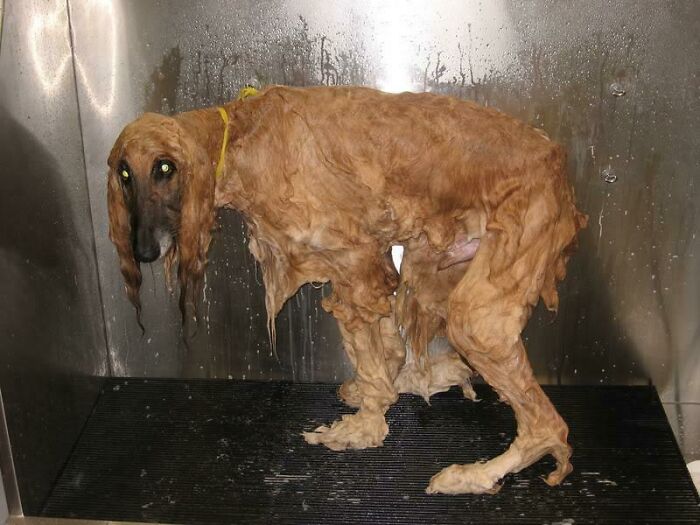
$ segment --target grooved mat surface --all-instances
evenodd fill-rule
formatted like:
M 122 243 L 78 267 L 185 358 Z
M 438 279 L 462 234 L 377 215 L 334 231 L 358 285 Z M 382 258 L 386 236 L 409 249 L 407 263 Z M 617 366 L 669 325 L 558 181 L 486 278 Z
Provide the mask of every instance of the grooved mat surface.
M 432 407 L 416 396 L 403 396 L 387 415 L 391 432 L 382 448 L 337 453 L 305 443 L 299 433 L 353 411 L 337 401 L 335 385 L 202 380 L 110 379 L 43 512 L 45 516 L 195 524 L 234 523 L 389 523 L 393 524 L 510 523 L 700 523 L 699 501 L 655 391 L 645 387 L 548 387 L 544 388 L 570 426 L 574 471 L 560 487 L 550 488 L 539 478 L 554 467 L 550 457 L 507 479 L 498 495 L 428 496 L 423 492 L 431 476 L 445 466 L 493 457 L 503 451 L 514 436 L 515 422 L 509 407 L 499 403 L 489 387 L 476 386 L 481 402 L 464 401 L 456 390 L 432 397 Z

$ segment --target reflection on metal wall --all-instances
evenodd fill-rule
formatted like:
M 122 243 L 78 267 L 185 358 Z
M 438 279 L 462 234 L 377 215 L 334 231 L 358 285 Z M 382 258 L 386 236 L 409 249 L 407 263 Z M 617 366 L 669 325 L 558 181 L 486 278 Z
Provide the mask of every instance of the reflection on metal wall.
M 0 381 L 23 506 L 26 513 L 37 513 L 92 408 L 99 386 L 95 377 L 108 374 L 91 223 L 83 160 L 65 1 L 6 1 L 0 56 L 0 212 L 0 289 L 4 298 L 0 323 Z
M 71 0 L 77 73 L 91 201 L 106 312 L 111 363 L 116 375 L 157 375 L 338 380 L 348 373 L 335 326 L 319 307 L 319 297 L 328 291 L 306 288 L 286 306 L 279 322 L 279 360 L 270 355 L 267 345 L 260 278 L 244 244 L 245 235 L 239 218 L 229 212 L 221 216 L 222 229 L 216 235 L 207 277 L 205 319 L 189 350 L 182 345 L 175 302 L 165 292 L 159 267 L 147 273 L 143 295 L 148 332 L 142 339 L 125 298 L 114 251 L 108 240 L 105 195 L 105 158 L 122 125 L 146 110 L 179 111 L 229 100 L 243 84 L 369 84 L 389 90 L 433 90 L 496 106 L 542 128 L 569 149 L 571 174 L 581 206 L 592 217 L 563 289 L 560 313 L 555 323 L 538 309 L 526 333 L 533 364 L 543 382 L 616 383 L 654 381 L 668 402 L 700 401 L 698 294 L 697 184 L 700 117 L 697 62 L 700 46 L 693 25 L 700 15 L 700 4 L 689 0 L 651 6 L 642 2 L 521 2 L 517 0 L 482 2 L 367 2 L 303 0 L 280 3 L 240 2 L 159 2 Z M 700 410 L 678 405 L 679 423 L 700 425 Z

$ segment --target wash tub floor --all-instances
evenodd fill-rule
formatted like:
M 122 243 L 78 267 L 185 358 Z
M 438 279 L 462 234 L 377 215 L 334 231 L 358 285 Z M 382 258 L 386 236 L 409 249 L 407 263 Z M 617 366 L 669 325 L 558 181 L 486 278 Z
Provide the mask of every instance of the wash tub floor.
M 428 496 L 423 492 L 431 476 L 445 466 L 493 457 L 503 451 L 514 436 L 515 422 L 510 408 L 502 404 L 488 387 L 476 386 L 480 402 L 465 401 L 457 390 L 432 397 L 430 407 L 419 397 L 403 395 L 387 415 L 391 432 L 381 448 L 339 453 L 305 443 L 300 433 L 353 411 L 337 400 L 335 385 L 205 380 L 108 379 L 92 415 L 42 512 L 44 516 L 192 524 L 237 523 L 440 524 L 463 523 L 700 523 L 699 500 L 655 390 L 647 387 L 546 387 L 546 391 L 570 427 L 574 471 L 560 487 L 549 488 L 540 478 L 554 467 L 549 458 L 507 479 L 498 495 Z

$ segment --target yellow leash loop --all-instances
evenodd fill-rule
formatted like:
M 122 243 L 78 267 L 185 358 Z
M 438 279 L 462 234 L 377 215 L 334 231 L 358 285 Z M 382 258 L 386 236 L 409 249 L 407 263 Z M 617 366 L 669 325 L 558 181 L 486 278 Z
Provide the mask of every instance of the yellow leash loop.
M 224 124 L 224 132 L 222 144 L 218 163 L 216 169 L 215 174 L 217 181 L 222 176 L 225 164 L 225 153 L 228 142 L 229 136 L 229 119 L 228 115 L 226 111 L 223 107 L 217 107 Z
M 249 97 L 258 95 L 258 93 L 259 93 L 257 89 L 251 86 L 245 86 L 239 91 L 238 100 L 243 100 Z
M 216 167 L 215 176 L 217 180 L 222 176 L 225 164 L 225 154 L 229 138 L 229 117 L 227 111 L 222 107 L 216 107 L 224 124 L 224 132 L 220 154 L 217 166 Z M 251 86 L 246 86 L 239 91 L 238 100 L 243 100 L 247 98 L 258 94 L 258 90 Z

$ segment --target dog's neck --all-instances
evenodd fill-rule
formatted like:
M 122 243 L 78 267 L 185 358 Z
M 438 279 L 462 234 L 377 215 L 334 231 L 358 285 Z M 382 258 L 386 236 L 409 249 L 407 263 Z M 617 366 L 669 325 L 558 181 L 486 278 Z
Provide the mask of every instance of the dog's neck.
M 214 177 L 217 164 L 220 158 L 221 150 L 224 138 L 225 125 L 219 112 L 217 106 L 205 109 L 195 110 L 179 114 L 175 117 L 195 143 L 203 149 L 211 166 L 212 177 Z M 221 106 L 230 113 L 231 109 L 229 105 Z

